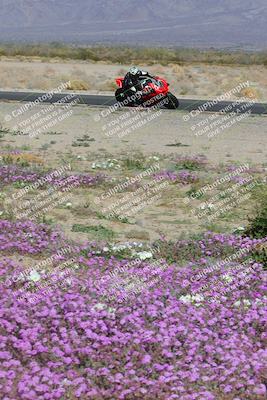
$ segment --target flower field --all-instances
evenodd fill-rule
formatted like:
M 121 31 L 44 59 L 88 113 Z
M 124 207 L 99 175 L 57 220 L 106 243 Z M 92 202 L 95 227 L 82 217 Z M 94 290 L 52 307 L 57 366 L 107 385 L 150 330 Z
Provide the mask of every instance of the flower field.
M 111 229 L 136 226 L 135 220 L 110 218 L 94 208 L 115 193 L 117 201 L 126 191 L 129 198 L 140 196 L 141 178 L 145 179 L 147 192 L 152 192 L 158 183 L 164 180 L 168 182 L 168 197 L 181 196 L 185 212 L 197 209 L 210 210 L 218 185 L 237 185 L 240 194 L 255 179 L 261 179 L 261 184 L 249 187 L 253 194 L 251 202 L 264 190 L 262 168 L 246 168 L 245 173 L 235 174 L 238 166 L 209 166 L 205 157 L 172 157 L 162 162 L 158 170 L 145 175 L 144 171 L 159 160 L 153 156 L 147 165 L 130 159 L 97 164 L 98 174 L 95 173 L 96 163 L 82 172 L 70 171 L 58 174 L 37 167 L 3 163 L 0 167 L 0 200 L 4 205 L 0 220 L 0 391 L 2 400 L 71 400 L 75 399 L 110 400 L 262 400 L 266 398 L 267 361 L 266 342 L 266 274 L 266 235 L 250 236 L 246 227 L 220 232 L 209 229 L 185 237 L 171 236 L 165 232 L 157 233 L 156 240 L 117 238 Z M 43 218 L 17 219 L 5 205 L 11 197 L 15 203 L 25 202 L 24 208 L 49 188 L 56 187 L 62 191 L 71 183 L 72 198 L 68 203 L 43 212 Z M 82 207 L 77 200 L 80 192 L 84 198 L 89 192 L 98 201 Z M 97 222 L 92 226 L 79 217 L 89 209 Z M 124 192 L 116 186 L 127 175 Z M 223 184 L 219 182 L 220 176 L 232 173 Z M 69 220 L 74 214 L 76 225 L 71 227 Z M 212 190 L 212 200 L 205 197 Z M 154 207 L 153 203 L 146 203 L 146 208 Z
M 261 265 L 254 261 L 248 261 L 252 267 L 247 282 L 242 282 L 240 271 L 230 277 L 231 285 L 236 284 L 237 289 L 224 294 L 214 302 L 207 301 L 212 297 L 212 289 L 203 295 L 187 295 L 189 291 L 194 292 L 215 277 L 223 281 L 225 274 L 229 274 L 229 268 L 221 268 L 195 282 L 196 271 L 204 270 L 210 258 L 219 259 L 225 254 L 230 255 L 235 248 L 246 249 L 244 258 L 249 259 L 254 249 L 264 241 L 238 237 L 212 234 L 195 244 L 196 255 L 183 268 L 174 263 L 154 269 L 152 261 L 140 261 L 128 269 L 129 276 L 136 276 L 144 283 L 153 283 L 125 301 L 123 295 L 123 284 L 115 297 L 106 296 L 105 288 L 97 282 L 109 285 L 107 274 L 126 264 L 128 260 L 119 260 L 112 256 L 97 255 L 92 245 L 77 247 L 74 258 L 79 268 L 71 277 L 70 288 L 59 286 L 60 276 L 55 281 L 52 293 L 48 296 L 40 290 L 34 296 L 34 303 L 20 296 L 20 289 L 27 283 L 27 279 L 15 279 L 24 268 L 8 258 L 11 251 L 21 255 L 44 254 L 48 256 L 55 253 L 60 234 L 44 225 L 38 225 L 31 222 L 15 223 L 1 220 L 1 252 L 5 255 L 1 262 L 1 303 L 0 316 L 1 357 L 0 383 L 4 399 L 120 399 L 241 399 L 264 399 L 266 392 L 265 383 L 266 351 L 263 346 L 266 339 L 264 293 L 266 286 Z M 43 270 L 41 279 L 53 279 L 51 273 Z M 182 242 L 177 244 L 181 251 L 188 245 Z M 164 242 L 159 259 L 163 260 Z M 242 263 L 240 258 L 235 264 Z M 157 276 L 157 283 L 152 281 Z

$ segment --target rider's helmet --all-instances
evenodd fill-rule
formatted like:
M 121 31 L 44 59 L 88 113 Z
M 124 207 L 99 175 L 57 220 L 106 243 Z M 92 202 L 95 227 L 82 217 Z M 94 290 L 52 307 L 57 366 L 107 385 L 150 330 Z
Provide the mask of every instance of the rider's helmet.
M 132 66 L 134 67 L 131 67 L 129 71 L 131 75 L 137 75 L 139 71 L 139 70 L 136 66 Z

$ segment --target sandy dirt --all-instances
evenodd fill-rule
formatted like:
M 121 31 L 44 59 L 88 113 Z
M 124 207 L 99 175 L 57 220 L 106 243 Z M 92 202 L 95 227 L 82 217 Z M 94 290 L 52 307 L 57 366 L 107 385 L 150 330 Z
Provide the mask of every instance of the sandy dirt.
M 186 112 L 180 111 L 159 110 L 160 113 L 140 128 L 134 128 L 130 134 L 125 134 L 125 130 L 120 130 L 121 137 L 112 130 L 118 120 L 128 116 L 130 109 L 125 108 L 111 113 L 105 117 L 108 112 L 106 107 L 75 106 L 71 108 L 71 115 L 66 117 L 62 122 L 57 122 L 52 129 L 45 129 L 46 132 L 54 131 L 63 133 L 63 135 L 55 136 L 56 142 L 53 146 L 53 152 L 48 155 L 52 158 L 54 153 L 58 151 L 64 153 L 70 150 L 84 154 L 88 152 L 96 152 L 103 151 L 116 155 L 126 152 L 140 151 L 145 154 L 158 153 L 162 155 L 175 153 L 192 154 L 203 153 L 213 162 L 221 163 L 231 160 L 266 162 L 267 151 L 265 147 L 267 134 L 266 116 L 254 116 L 245 117 L 220 133 L 210 138 L 205 134 L 201 132 L 202 121 L 206 121 L 210 113 L 203 113 L 199 116 L 191 117 L 190 121 L 185 121 L 184 117 L 190 115 Z M 18 127 L 22 121 L 27 121 L 30 117 L 35 115 L 47 106 L 36 106 L 33 110 L 26 112 L 21 116 L 14 118 L 9 122 L 5 122 L 6 116 L 18 111 L 23 103 L 7 103 L 0 104 L 0 120 L 4 126 L 16 131 L 13 126 Z M 28 135 L 17 135 L 13 140 L 14 145 L 20 146 L 24 144 L 29 145 L 34 152 L 49 142 L 47 135 L 41 134 L 32 140 Z M 76 149 L 71 146 L 75 139 L 82 136 L 84 133 L 89 135 L 96 140 L 90 143 L 90 149 L 80 147 Z M 140 110 L 141 119 L 146 119 L 150 114 L 148 110 Z M 176 148 L 168 145 L 178 142 L 189 147 Z M 200 129 L 192 130 L 192 126 L 200 125 Z M 50 135 L 51 140 L 55 139 Z
M 71 81 L 74 90 L 83 89 L 98 92 L 113 92 L 116 85 L 114 81 L 115 77 L 124 75 L 131 65 L 113 65 L 102 62 L 94 63 L 78 61 L 65 61 L 60 60 L 42 61 L 38 58 L 30 59 L 21 58 L 9 59 L 2 57 L 0 60 L 0 75 L 1 77 L 0 88 L 5 89 L 38 89 L 47 90 L 55 88 L 63 82 Z M 171 86 L 171 90 L 178 95 L 199 98 L 213 98 L 231 90 L 236 87 L 241 83 L 249 81 L 250 85 L 249 91 L 230 96 L 233 100 L 239 96 L 248 95 L 260 101 L 267 101 L 267 68 L 263 66 L 223 66 L 199 64 L 179 66 L 172 64 L 167 66 L 157 65 L 141 65 L 140 68 L 147 70 L 152 74 L 166 77 Z

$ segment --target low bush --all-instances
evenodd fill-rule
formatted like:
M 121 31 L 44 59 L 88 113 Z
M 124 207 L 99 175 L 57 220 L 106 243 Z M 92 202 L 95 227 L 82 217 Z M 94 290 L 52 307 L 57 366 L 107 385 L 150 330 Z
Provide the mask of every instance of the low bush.
M 267 203 L 260 205 L 256 210 L 254 216 L 249 219 L 249 224 L 245 232 L 245 235 L 255 238 L 262 238 L 267 236 Z

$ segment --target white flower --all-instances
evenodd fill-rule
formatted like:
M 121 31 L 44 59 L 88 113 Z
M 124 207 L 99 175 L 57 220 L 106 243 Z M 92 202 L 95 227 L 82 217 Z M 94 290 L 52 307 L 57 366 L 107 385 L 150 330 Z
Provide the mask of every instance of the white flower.
M 192 296 L 188 294 L 188 295 L 181 296 L 179 299 L 181 299 L 179 300 L 185 303 L 191 303 L 192 301 Z
M 118 245 L 116 246 L 117 245 L 112 246 L 112 250 L 115 251 L 121 251 L 127 249 L 127 246 L 123 244 Z
M 159 161 L 160 158 L 157 156 L 151 156 L 150 155 L 149 160 L 152 160 Z
M 265 304 L 262 300 L 257 298 L 255 301 L 255 304 L 259 306 L 265 306 Z M 267 297 L 265 296 L 262 298 L 264 299 Z
M 207 208 L 211 209 L 215 207 L 216 206 L 212 203 L 208 203 L 207 206 Z
M 73 383 L 71 381 L 66 378 L 64 378 L 62 382 L 64 385 L 70 385 Z
M 243 299 L 242 302 L 242 303 L 246 309 L 248 307 L 251 305 L 251 301 L 247 299 Z M 241 305 L 241 301 L 239 300 L 235 302 L 234 305 L 234 306 L 239 307 Z
M 77 159 L 84 161 L 86 161 L 86 157 L 81 155 L 77 155 Z
M 188 294 L 180 297 L 180 301 L 184 302 L 185 303 L 197 303 L 194 305 L 198 307 L 201 306 L 201 302 L 204 300 L 204 296 L 199 294 L 193 295 Z
M 193 301 L 200 302 L 204 300 L 204 296 L 199 294 L 195 294 L 197 295 L 193 295 L 192 298 Z
M 151 252 L 147 251 L 142 251 L 144 252 L 140 252 L 136 253 L 136 256 L 142 260 L 145 260 L 153 257 L 153 254 Z
M 34 282 L 36 282 L 40 280 L 41 279 L 41 275 L 35 270 L 33 270 L 30 272 L 29 279 L 30 280 Z
M 98 303 L 93 307 L 98 310 L 102 310 L 106 308 L 106 305 L 103 303 Z
M 241 226 L 239 228 L 238 226 L 235 230 L 235 232 L 241 232 L 245 230 L 245 228 Z
M 69 209 L 70 208 L 72 207 L 72 203 L 70 202 L 69 202 L 65 204 L 65 207 Z
M 226 274 L 223 276 L 223 280 L 227 282 L 227 283 L 231 283 L 233 280 L 233 279 L 230 275 Z
M 109 248 L 108 247 L 104 247 L 103 250 L 104 252 L 108 252 L 109 250 Z

